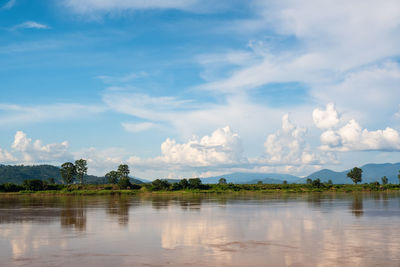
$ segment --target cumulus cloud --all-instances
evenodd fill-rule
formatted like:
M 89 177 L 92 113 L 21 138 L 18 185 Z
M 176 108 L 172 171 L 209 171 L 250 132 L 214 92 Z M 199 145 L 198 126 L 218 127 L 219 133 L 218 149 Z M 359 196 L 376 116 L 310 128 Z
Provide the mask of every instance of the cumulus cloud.
M 17 131 L 15 135 L 14 140 L 12 147 L 16 158 L 26 163 L 49 162 L 57 162 L 63 160 L 70 159 L 71 155 L 68 151 L 68 142 L 66 141 L 60 143 L 44 145 L 41 140 L 32 141 L 32 139 L 27 137 L 26 133 L 21 131 Z M 23 157 L 18 157 L 21 155 Z
M 267 162 L 280 165 L 285 164 L 293 165 L 310 164 L 319 164 L 321 159 L 318 159 L 316 154 L 312 152 L 310 146 L 305 142 L 306 128 L 299 127 L 294 125 L 290 122 L 288 114 L 285 114 L 282 119 L 282 128 L 275 133 L 268 136 L 264 144 Z
M 322 133 L 320 138 L 322 146 L 321 147 L 322 150 L 342 151 L 364 151 L 374 150 L 381 151 L 400 151 L 400 135 L 398 131 L 392 128 L 388 127 L 383 130 L 368 131 L 368 129 L 364 129 L 354 120 L 350 120 L 347 124 L 340 128 L 335 130 L 329 130 Z
M 243 161 L 241 140 L 238 134 L 231 131 L 229 126 L 215 130 L 210 136 L 205 136 L 200 139 L 198 137 L 194 137 L 186 143 L 180 144 L 173 139 L 168 139 L 161 144 L 162 159 L 168 163 L 192 166 L 210 166 L 214 165 L 237 164 Z
M 398 131 L 392 128 L 388 127 L 386 129 L 382 130 L 369 131 L 368 129 L 363 129 L 357 121 L 353 119 L 349 120 L 345 125 L 339 127 L 339 120 L 337 116 L 337 112 L 333 105 L 328 105 L 325 111 L 316 108 L 313 113 L 314 122 L 317 127 L 326 130 L 320 135 L 321 147 L 322 150 L 341 151 L 356 151 L 354 150 L 363 151 L 373 150 L 382 151 L 396 151 L 400 150 L 400 135 Z
M 314 110 L 312 114 L 313 120 L 316 126 L 321 129 L 326 129 L 334 127 L 338 125 L 339 121 L 339 117 L 337 112 L 333 104 L 328 104 L 325 110 L 322 110 L 318 108 Z
M 8 151 L 4 149 L 1 149 L 0 147 L 0 163 L 12 163 L 16 161 L 16 158 Z

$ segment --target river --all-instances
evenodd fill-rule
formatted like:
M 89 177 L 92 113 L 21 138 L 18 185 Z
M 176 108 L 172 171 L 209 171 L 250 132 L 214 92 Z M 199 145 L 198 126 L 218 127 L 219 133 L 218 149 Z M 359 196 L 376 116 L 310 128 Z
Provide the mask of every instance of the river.
M 0 196 L 0 266 L 208 266 L 400 266 L 400 193 L 335 193 L 273 194 L 247 193 L 212 195 L 202 194 L 119 196 Z

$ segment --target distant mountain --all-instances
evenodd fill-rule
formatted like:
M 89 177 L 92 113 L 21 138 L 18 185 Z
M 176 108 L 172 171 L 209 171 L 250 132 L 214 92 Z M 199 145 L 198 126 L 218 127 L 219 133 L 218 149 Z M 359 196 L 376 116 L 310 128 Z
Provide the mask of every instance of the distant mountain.
M 56 183 L 62 183 L 62 179 L 60 173 L 60 168 L 56 166 L 48 165 L 34 165 L 30 166 L 20 165 L 0 165 L 0 184 L 6 183 L 8 182 L 20 184 L 25 180 L 36 179 L 44 180 L 48 181 L 52 177 Z M 101 177 L 90 175 L 88 175 L 84 178 L 87 183 L 97 184 L 106 183 L 107 181 L 105 177 Z M 134 178 L 130 178 L 131 182 L 139 184 L 144 183 L 140 179 Z
M 217 183 L 221 177 L 225 178 L 228 183 L 245 184 L 254 184 L 261 180 L 264 183 L 277 184 L 281 183 L 285 180 L 289 183 L 297 182 L 298 183 L 305 183 L 307 178 L 315 179 L 320 178 L 324 183 L 330 179 L 336 184 L 353 183 L 347 176 L 348 170 L 337 172 L 328 169 L 324 169 L 313 173 L 304 178 L 300 178 L 289 174 L 267 173 L 248 173 L 240 172 L 221 175 L 213 177 L 201 178 L 203 183 Z M 48 180 L 52 177 L 58 183 L 62 183 L 59 167 L 50 165 L 35 165 L 31 166 L 19 165 L 0 165 L 0 184 L 8 182 L 17 183 L 21 184 L 24 180 L 33 179 Z M 381 177 L 386 176 L 390 183 L 399 183 L 398 176 L 400 168 L 400 163 L 385 163 L 383 164 L 367 164 L 361 167 L 363 170 L 362 183 L 367 182 L 367 183 L 377 181 L 381 182 Z M 107 178 L 90 175 L 86 175 L 85 182 L 96 184 L 103 183 L 107 183 Z M 138 184 L 145 183 L 149 183 L 149 180 L 133 177 L 130 181 Z M 166 179 L 171 183 L 180 181 L 177 179 Z
M 295 182 L 299 180 L 299 177 L 287 174 L 267 173 L 242 173 L 236 172 L 238 173 L 233 173 L 221 175 L 220 176 L 203 178 L 201 179 L 203 183 L 210 183 L 208 184 L 218 183 L 220 178 L 225 178 L 228 183 L 245 184 L 253 184 L 259 182 L 257 181 L 261 181 L 264 183 L 269 183 L 273 184 L 282 183 L 285 179 L 289 183 Z
M 384 163 L 382 164 L 367 164 L 360 167 L 363 171 L 362 176 L 362 183 L 368 183 L 376 181 L 381 182 L 381 177 L 386 176 L 389 180 L 390 183 L 398 183 L 399 181 L 397 176 L 399 173 L 400 167 L 400 163 Z M 324 169 L 313 173 L 302 179 L 298 182 L 304 182 L 307 178 L 316 179 L 318 178 L 325 182 L 331 179 L 333 183 L 349 184 L 353 182 L 347 176 L 348 170 L 340 172 L 336 172 L 328 169 Z

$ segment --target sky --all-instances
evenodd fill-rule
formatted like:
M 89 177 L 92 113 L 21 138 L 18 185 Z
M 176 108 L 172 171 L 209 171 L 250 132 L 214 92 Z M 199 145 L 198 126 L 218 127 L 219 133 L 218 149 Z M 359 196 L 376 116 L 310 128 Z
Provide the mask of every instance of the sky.
M 88 160 L 88 174 L 103 175 L 123 163 L 128 164 L 134 176 L 148 179 L 163 178 L 204 177 L 236 172 L 285 173 L 302 176 L 324 168 L 342 170 L 368 163 L 399 162 L 400 152 L 400 4 L 398 0 L 377 1 L 367 0 L 264 1 L 156 0 L 0 0 L 0 164 L 59 164 L 81 158 Z

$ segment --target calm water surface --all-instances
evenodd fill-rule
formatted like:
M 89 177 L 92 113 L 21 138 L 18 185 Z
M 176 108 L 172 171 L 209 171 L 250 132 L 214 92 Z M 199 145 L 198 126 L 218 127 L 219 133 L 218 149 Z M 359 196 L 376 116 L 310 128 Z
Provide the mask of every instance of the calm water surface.
M 0 197 L 0 266 L 232 266 L 400 266 L 400 194 L 395 193 L 351 194 L 275 194 L 163 196 L 39 197 Z

